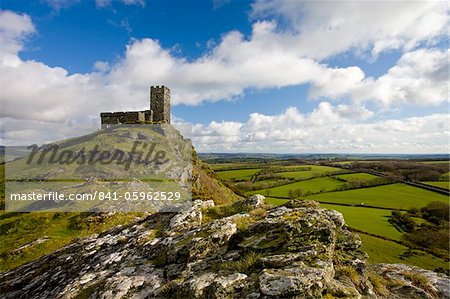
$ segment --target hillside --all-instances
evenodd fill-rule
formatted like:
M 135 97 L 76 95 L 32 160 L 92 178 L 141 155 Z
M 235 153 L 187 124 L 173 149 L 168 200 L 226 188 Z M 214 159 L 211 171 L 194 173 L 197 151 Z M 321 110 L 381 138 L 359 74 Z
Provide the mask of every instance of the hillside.
M 31 165 L 23 177 L 44 179 L 36 185 L 41 189 L 75 190 L 80 192 L 112 187 L 119 191 L 121 186 L 127 190 L 131 187 L 140 186 L 145 179 L 159 177 L 181 178 L 186 172 L 182 167 L 173 167 L 178 162 L 192 161 L 192 165 L 184 165 L 193 172 L 188 181 L 192 186 L 192 199 L 199 199 L 212 200 L 219 205 L 235 201 L 240 198 L 225 186 L 215 176 L 209 168 L 198 159 L 194 149 L 190 148 L 184 151 L 179 149 L 190 145 L 180 134 L 177 130 L 170 126 L 162 126 L 159 131 L 141 126 L 137 127 L 129 126 L 95 132 L 88 135 L 57 142 L 61 150 L 76 150 L 82 148 L 90 149 L 99 144 L 99 151 L 115 149 L 130 150 L 134 141 L 155 142 L 159 147 L 167 149 L 168 154 L 172 157 L 172 167 L 162 168 L 152 172 L 150 166 L 131 167 L 127 172 L 120 165 L 112 164 L 97 168 L 89 167 L 85 165 L 79 166 L 75 164 L 66 165 L 52 164 Z M 141 210 L 125 213 L 109 211 L 107 213 L 51 211 L 34 213 L 0 212 L 0 269 L 4 271 L 33 260 L 60 248 L 75 239 L 104 231 L 118 225 L 124 225 L 134 220 L 146 217 L 152 211 Z M 8 163 L 7 170 L 18 175 L 25 164 L 25 158 Z M 1 199 L 4 203 L 4 183 L 2 179 Z M 122 179 L 117 182 L 109 182 L 111 178 Z M 92 179 L 88 172 L 94 173 L 97 179 Z M 56 183 L 46 181 L 61 180 Z M 189 157 L 182 156 L 189 152 Z M 5 165 L 1 165 L 2 173 Z M 103 182 L 97 178 L 104 178 Z

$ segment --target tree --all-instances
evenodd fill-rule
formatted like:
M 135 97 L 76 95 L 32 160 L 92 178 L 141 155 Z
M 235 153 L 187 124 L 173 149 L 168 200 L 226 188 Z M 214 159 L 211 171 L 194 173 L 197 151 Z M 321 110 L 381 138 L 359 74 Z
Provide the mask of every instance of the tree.
M 436 224 L 440 224 L 442 222 L 448 222 L 449 220 L 449 204 L 447 203 L 442 202 L 438 201 L 433 201 L 426 206 L 421 209 L 422 217 L 423 218 L 427 220 Z

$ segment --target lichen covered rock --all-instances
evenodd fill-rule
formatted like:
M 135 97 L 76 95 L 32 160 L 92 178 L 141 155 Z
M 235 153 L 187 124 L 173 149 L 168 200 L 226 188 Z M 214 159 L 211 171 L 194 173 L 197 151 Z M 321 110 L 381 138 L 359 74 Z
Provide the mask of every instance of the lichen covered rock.
M 209 209 L 214 209 L 212 201 L 197 201 L 176 213 L 158 213 L 130 225 L 117 227 L 107 232 L 82 239 L 36 261 L 7 272 L 0 274 L 0 292 L 3 298 L 317 298 L 325 297 L 370 298 L 384 297 L 407 298 L 413 296 L 428 298 L 448 298 L 448 293 L 443 288 L 448 285 L 448 279 L 429 271 L 399 266 L 381 265 L 371 270 L 365 265 L 366 255 L 359 249 L 361 240 L 348 230 L 340 213 L 323 209 L 313 201 L 292 201 L 283 206 L 269 209 L 263 213 L 259 211 L 263 206 L 258 199 L 239 203 L 247 208 L 246 213 L 237 213 L 221 218 L 203 217 Z M 366 275 L 367 270 L 382 274 L 386 281 L 395 280 L 395 286 L 385 286 L 389 290 L 388 297 L 375 289 Z M 419 285 L 414 273 L 420 273 L 424 278 Z

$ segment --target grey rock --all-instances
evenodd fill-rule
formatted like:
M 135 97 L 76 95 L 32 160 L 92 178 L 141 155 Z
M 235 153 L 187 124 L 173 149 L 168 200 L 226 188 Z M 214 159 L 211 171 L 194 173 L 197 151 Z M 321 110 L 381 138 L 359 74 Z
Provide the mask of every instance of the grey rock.
M 263 195 L 259 194 L 256 194 L 245 200 L 243 204 L 252 208 L 258 208 L 264 205 L 265 203 L 265 198 Z
M 257 217 L 247 213 L 238 213 L 204 223 L 202 217 L 204 210 L 214 206 L 213 201 L 195 201 L 190 205 L 183 206 L 178 213 L 157 213 L 130 224 L 116 227 L 106 232 L 76 241 L 51 254 L 13 270 L 0 273 L 0 292 L 4 298 L 221 298 L 319 298 L 325 293 L 335 297 L 360 298 L 383 298 L 375 293 L 365 273 L 370 269 L 387 279 L 394 279 L 402 282 L 389 287 L 389 298 L 449 298 L 449 278 L 431 271 L 403 265 L 391 265 L 381 264 L 367 267 L 365 254 L 360 250 L 361 240 L 348 230 L 340 214 L 323 209 L 312 201 L 293 201 L 284 206 L 271 209 Z M 360 273 L 359 282 L 356 286 L 349 277 L 334 269 L 342 265 L 353 267 Z M 427 285 L 419 285 L 411 280 L 412 274 L 426 277 Z

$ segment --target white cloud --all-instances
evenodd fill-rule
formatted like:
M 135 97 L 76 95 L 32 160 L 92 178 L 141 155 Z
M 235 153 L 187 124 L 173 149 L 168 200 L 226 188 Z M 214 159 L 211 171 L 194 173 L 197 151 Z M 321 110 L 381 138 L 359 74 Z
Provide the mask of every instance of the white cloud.
M 126 5 L 138 5 L 144 7 L 145 5 L 145 0 L 104 0 L 95 0 L 96 4 L 97 7 L 102 8 L 110 6 L 113 2 L 120 2 Z
M 392 105 L 404 103 L 422 106 L 437 105 L 446 102 L 448 97 L 448 71 L 449 67 L 448 54 L 448 50 L 432 49 L 420 49 L 404 53 L 399 60 L 387 73 L 376 79 L 369 77 L 365 78 L 363 73 L 355 74 L 352 78 L 330 79 L 315 83 L 310 89 L 309 94 L 311 98 L 325 97 L 336 98 L 350 98 L 356 101 L 373 101 L 386 109 Z
M 31 34 L 35 32 L 35 28 L 29 16 L 17 14 L 11 11 L 5 10 L 0 10 L 0 57 L 3 65 L 7 61 L 11 64 L 17 63 L 19 59 L 16 54 L 23 48 L 23 43 L 25 38 Z
M 308 1 L 258 0 L 252 6 L 252 17 L 257 18 L 269 18 L 278 17 L 288 22 L 288 30 L 281 31 L 274 42 L 281 43 L 291 48 L 298 49 L 304 56 L 319 59 L 326 58 L 349 50 L 358 51 L 364 51 L 369 50 L 375 56 L 381 52 L 391 49 L 402 49 L 408 52 L 422 42 L 431 42 L 435 39 L 446 35 L 448 26 L 448 3 L 444 1 Z
M 55 10 L 57 11 L 61 9 L 70 7 L 71 6 L 80 2 L 80 0 L 43 0 L 43 2 L 44 2 Z
M 395 66 L 389 69 L 388 73 L 373 81 L 369 79 L 355 96 L 361 99 L 373 99 L 383 104 L 383 106 L 388 107 L 393 103 L 406 102 L 423 106 L 430 105 L 436 105 L 447 101 L 448 95 L 448 71 L 449 67 L 448 54 L 448 50 L 426 49 L 421 49 L 405 53 L 400 59 Z
M 289 108 L 282 114 L 271 116 L 255 113 L 251 114 L 246 122 L 240 123 L 233 123 L 225 122 L 221 123 L 213 122 L 208 125 L 195 124 L 190 136 L 199 151 L 220 152 L 224 151 L 243 152 L 268 152 L 291 153 L 326 152 L 341 153 L 355 152 L 374 153 L 445 153 L 448 149 L 448 139 L 450 135 L 448 124 L 450 116 L 443 114 L 433 114 L 428 116 L 379 121 L 372 123 L 355 123 L 342 116 L 342 108 L 333 106 L 327 102 L 321 102 L 316 110 L 308 114 L 302 114 L 295 108 Z M 221 132 L 225 130 L 229 132 L 224 136 Z M 234 130 L 228 130 L 231 124 Z
M 219 9 L 225 5 L 229 4 L 232 1 L 230 0 L 212 0 L 213 5 L 213 9 L 215 10 Z

